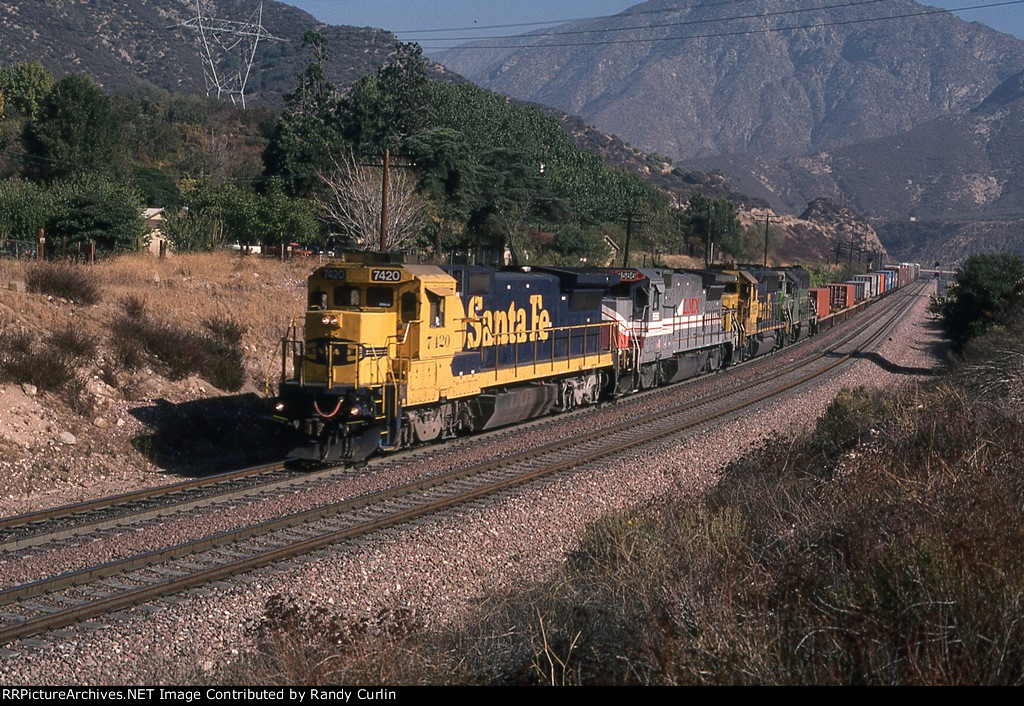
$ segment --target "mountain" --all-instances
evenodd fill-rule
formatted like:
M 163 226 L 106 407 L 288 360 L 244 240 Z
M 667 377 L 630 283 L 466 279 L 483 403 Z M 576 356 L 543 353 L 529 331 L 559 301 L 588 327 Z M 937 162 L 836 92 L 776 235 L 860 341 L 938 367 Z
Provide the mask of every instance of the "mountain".
M 167 90 L 198 94 L 206 92 L 198 35 L 175 27 L 197 15 L 194 0 L 0 0 L 0 46 L 5 62 L 39 61 L 59 77 L 72 72 L 85 72 L 110 90 L 118 91 L 149 82 Z M 246 89 L 247 102 L 279 104 L 284 94 L 294 90 L 297 78 L 312 56 L 301 44 L 304 32 L 316 29 L 326 38 L 332 56 L 326 67 L 327 77 L 343 88 L 365 74 L 375 71 L 389 56 L 397 40 L 393 34 L 380 29 L 324 25 L 303 10 L 278 2 L 266 1 L 261 23 L 268 32 L 284 41 L 261 41 Z M 255 0 L 217 0 L 216 5 L 203 1 L 204 12 L 225 20 L 248 21 L 260 4 Z M 441 67 L 434 66 L 435 76 L 445 73 Z
M 803 154 L 899 133 L 936 118 L 970 111 L 1008 77 L 1024 68 L 1024 42 L 946 13 L 912 17 L 930 9 L 909 0 L 849 3 L 796 13 L 786 0 L 763 0 L 752 13 L 749 7 L 715 0 L 682 3 L 677 0 L 651 0 L 612 17 L 570 23 L 541 34 L 472 44 L 435 55 L 443 64 L 481 85 L 520 99 L 546 104 L 573 114 L 640 147 L 681 159 L 747 152 L 769 157 Z M 530 45 L 524 48 L 487 48 L 511 44 Z M 775 30 L 796 25 L 805 29 Z
M 875 224 L 884 243 L 903 259 L 959 261 L 972 252 L 1006 250 L 1024 253 L 1024 71 L 1006 79 L 970 112 L 938 118 L 899 134 L 804 156 L 774 159 L 744 155 L 696 160 L 691 167 L 722 170 L 738 190 L 763 199 L 780 211 L 794 211 L 819 194 L 849 204 Z
M 775 159 L 745 155 L 711 158 L 690 163 L 696 168 L 719 169 L 730 175 L 739 189 L 762 198 L 781 210 L 794 210 L 819 194 L 845 201 L 874 221 L 926 218 L 1001 218 L 1024 217 L 1024 71 L 1009 78 L 971 112 L 934 119 L 903 133 L 804 156 Z

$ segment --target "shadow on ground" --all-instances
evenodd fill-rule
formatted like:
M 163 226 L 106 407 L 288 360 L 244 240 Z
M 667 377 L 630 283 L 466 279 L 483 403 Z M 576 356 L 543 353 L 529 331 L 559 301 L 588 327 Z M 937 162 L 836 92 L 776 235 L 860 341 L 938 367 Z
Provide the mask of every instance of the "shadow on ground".
M 200 476 L 248 466 L 280 461 L 297 445 L 298 437 L 290 428 L 271 419 L 264 401 L 259 395 L 249 394 L 226 396 L 176 404 L 161 399 L 155 400 L 151 406 L 133 409 L 130 413 L 147 426 L 147 431 L 132 440 L 132 446 L 155 465 L 175 474 Z
M 891 361 L 875 351 L 859 351 L 851 354 L 850 358 L 868 360 L 888 372 L 899 375 L 933 376 L 939 374 L 949 362 L 950 349 L 948 340 L 942 336 L 942 323 L 938 320 L 928 320 L 915 325 L 923 328 L 933 334 L 929 342 L 915 345 L 917 349 L 923 351 L 937 362 L 937 366 L 929 367 L 903 366 Z M 826 357 L 839 358 L 846 355 L 840 352 L 832 352 Z

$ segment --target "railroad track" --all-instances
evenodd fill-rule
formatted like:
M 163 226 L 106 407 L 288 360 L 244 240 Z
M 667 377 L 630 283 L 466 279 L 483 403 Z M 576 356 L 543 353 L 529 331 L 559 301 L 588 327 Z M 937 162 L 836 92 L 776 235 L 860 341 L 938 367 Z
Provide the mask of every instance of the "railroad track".
M 893 295 L 893 311 L 883 311 L 814 357 L 780 368 L 773 378 L 722 390 L 694 400 L 671 403 L 637 421 L 621 422 L 576 436 L 345 501 L 306 510 L 278 518 L 0 591 L 0 645 L 19 639 L 243 573 L 478 500 L 720 420 L 822 377 L 883 337 L 898 323 L 925 285 L 921 284 Z

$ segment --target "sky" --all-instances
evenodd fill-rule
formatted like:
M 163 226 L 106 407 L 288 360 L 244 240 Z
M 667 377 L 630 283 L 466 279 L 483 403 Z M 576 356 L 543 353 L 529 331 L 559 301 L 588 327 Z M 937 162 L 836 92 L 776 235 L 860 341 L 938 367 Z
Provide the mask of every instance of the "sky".
M 558 3 L 546 0 L 406 0 L 280 0 L 307 11 L 324 23 L 379 27 L 394 32 L 404 41 L 416 41 L 427 50 L 457 45 L 456 37 L 468 40 L 474 37 L 524 33 L 551 23 L 618 13 L 636 4 L 639 0 L 562 0 Z M 1024 39 L 1024 4 L 1017 2 L 1007 5 L 956 12 L 963 20 L 982 22 L 1002 32 Z M 950 9 L 996 4 L 1007 0 L 928 0 L 921 4 Z M 537 22 L 528 26 L 481 29 L 475 33 L 461 28 L 484 27 Z M 824 6 L 839 4 L 834 0 L 803 1 L 799 6 Z M 740 1 L 742 5 L 755 6 L 756 0 Z M 425 30 L 451 30 L 456 28 L 460 31 L 430 32 Z

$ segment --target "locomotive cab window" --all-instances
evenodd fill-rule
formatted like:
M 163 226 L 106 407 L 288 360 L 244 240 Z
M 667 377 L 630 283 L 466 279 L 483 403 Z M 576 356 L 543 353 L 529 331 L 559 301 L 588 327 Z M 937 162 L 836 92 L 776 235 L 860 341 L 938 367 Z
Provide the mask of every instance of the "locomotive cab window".
M 643 317 L 649 304 L 649 294 L 646 288 L 640 287 L 635 291 L 633 319 L 639 319 Z
M 401 295 L 400 303 L 401 305 L 400 315 L 402 323 L 408 323 L 413 321 L 417 318 L 418 300 L 417 296 L 415 292 L 407 292 Z
M 328 307 L 328 297 L 327 293 L 318 289 L 310 292 L 308 305 L 310 310 L 326 310 Z
M 367 306 L 383 308 L 389 308 L 393 306 L 394 302 L 394 290 L 389 287 L 370 287 L 367 291 Z
M 361 304 L 361 292 L 357 287 L 347 286 L 339 286 L 334 288 L 334 306 L 339 307 L 359 307 Z
M 430 310 L 430 327 L 435 328 L 439 328 L 444 326 L 444 299 L 443 297 L 428 291 L 428 299 Z

